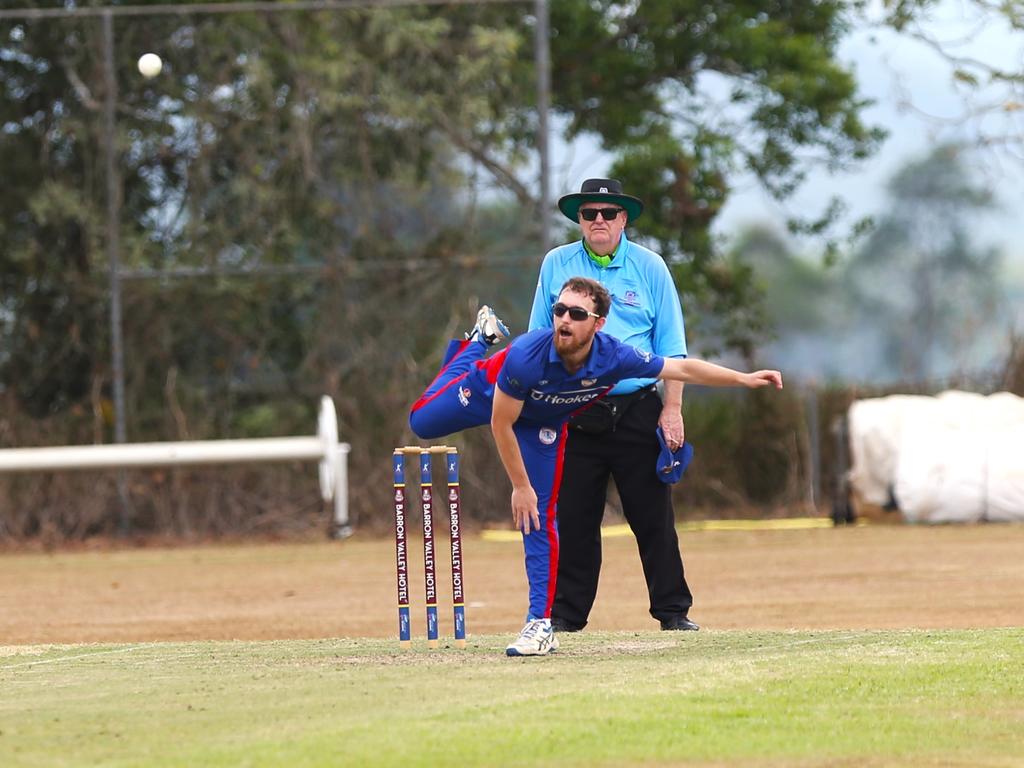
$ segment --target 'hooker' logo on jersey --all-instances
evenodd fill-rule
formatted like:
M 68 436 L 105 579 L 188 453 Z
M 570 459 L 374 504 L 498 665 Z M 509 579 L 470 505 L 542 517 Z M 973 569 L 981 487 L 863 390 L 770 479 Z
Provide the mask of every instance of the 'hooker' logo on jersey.
M 594 391 L 559 393 L 546 393 L 535 390 L 531 390 L 530 395 L 532 400 L 541 402 L 548 405 L 559 406 L 574 406 L 586 404 L 598 396 L 599 392 Z
M 550 428 L 542 428 L 539 432 L 539 438 L 540 442 L 546 445 L 550 445 L 554 443 L 557 438 L 557 434 L 555 430 Z

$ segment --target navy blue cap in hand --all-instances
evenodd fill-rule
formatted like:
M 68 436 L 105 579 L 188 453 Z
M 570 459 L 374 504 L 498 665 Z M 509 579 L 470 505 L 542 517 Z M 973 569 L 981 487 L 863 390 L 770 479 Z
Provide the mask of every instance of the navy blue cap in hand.
M 689 443 L 685 442 L 674 452 L 670 450 L 666 442 L 662 429 L 658 426 L 657 433 L 661 448 L 657 463 L 657 476 L 663 483 L 670 484 L 679 481 L 693 457 L 693 448 Z

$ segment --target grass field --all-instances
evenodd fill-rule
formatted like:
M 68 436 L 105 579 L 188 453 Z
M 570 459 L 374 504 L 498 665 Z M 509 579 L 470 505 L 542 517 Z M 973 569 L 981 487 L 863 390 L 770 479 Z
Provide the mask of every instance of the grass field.
M 557 656 L 542 660 L 505 659 L 501 654 L 506 636 L 474 637 L 468 650 L 399 652 L 390 641 L 341 639 L 297 641 L 166 643 L 6 648 L 0 662 L 0 766 L 223 766 L 500 765 L 929 766 L 1015 766 L 1024 763 L 1024 629 L 940 631 L 706 632 L 675 635 L 652 632 L 584 633 L 566 637 Z
M 521 625 L 525 595 L 519 543 L 469 535 L 466 545 L 470 648 L 426 650 L 420 594 L 414 594 L 414 650 L 397 649 L 393 541 L 357 537 L 343 542 L 171 547 L 104 547 L 62 552 L 8 551 L 0 555 L 0 768 L 35 766 L 180 766 L 547 765 L 771 767 L 1024 766 L 1024 526 L 872 526 L 843 529 L 680 531 L 700 633 L 662 633 L 647 614 L 645 590 L 632 537 L 608 536 L 598 603 L 586 632 L 563 635 L 560 652 L 545 659 L 507 659 L 502 649 Z M 442 611 L 441 637 L 450 636 L 450 611 Z

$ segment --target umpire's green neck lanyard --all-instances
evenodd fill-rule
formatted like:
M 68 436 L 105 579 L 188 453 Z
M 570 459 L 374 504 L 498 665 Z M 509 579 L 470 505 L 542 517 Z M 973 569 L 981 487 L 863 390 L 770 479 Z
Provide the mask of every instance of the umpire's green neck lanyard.
M 621 238 L 614 252 L 608 255 L 600 255 L 594 252 L 584 238 L 583 242 L 585 250 L 591 259 L 597 264 L 602 267 L 608 267 L 612 262 L 623 245 L 623 239 Z

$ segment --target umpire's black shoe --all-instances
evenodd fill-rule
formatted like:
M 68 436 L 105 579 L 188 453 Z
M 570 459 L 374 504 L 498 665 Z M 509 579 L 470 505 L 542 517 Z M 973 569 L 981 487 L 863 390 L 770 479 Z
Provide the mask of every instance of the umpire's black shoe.
M 700 629 L 699 625 L 691 620 L 685 615 L 680 615 L 660 622 L 661 628 L 663 630 L 696 631 Z
M 566 620 L 561 618 L 553 617 L 551 620 L 551 627 L 556 632 L 577 632 L 582 630 L 584 626 L 571 623 Z

